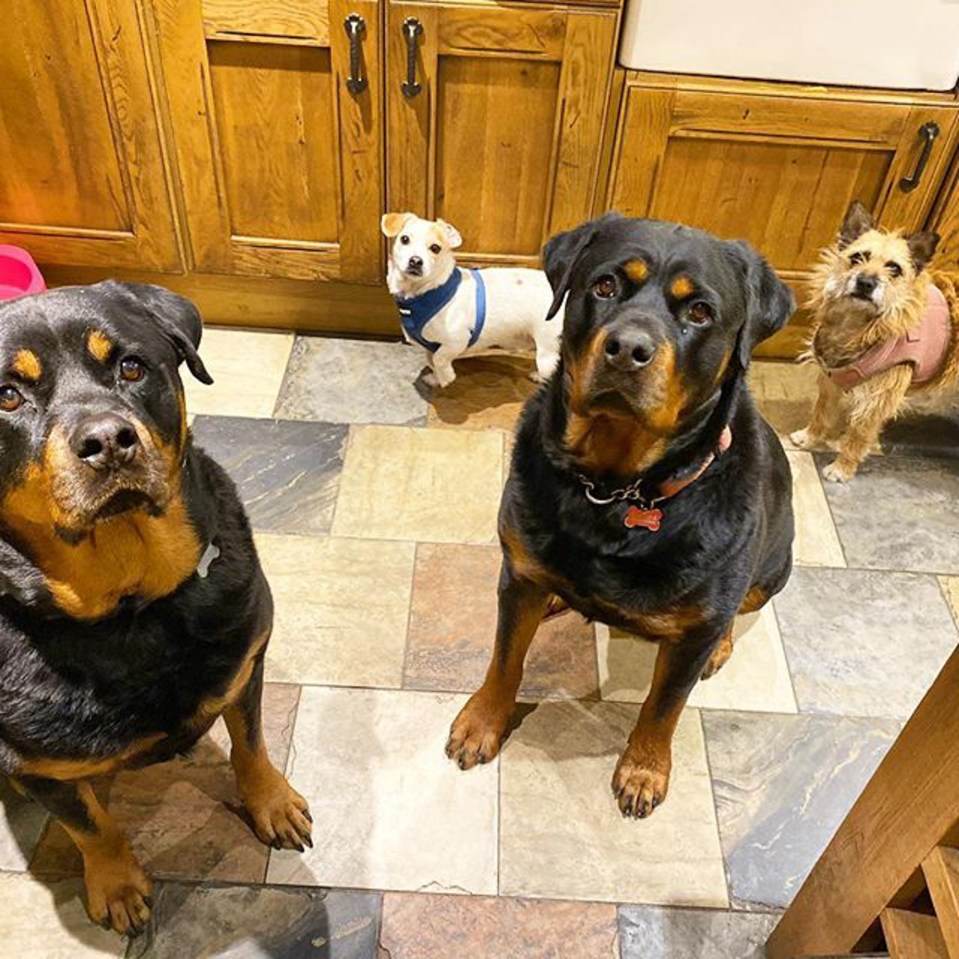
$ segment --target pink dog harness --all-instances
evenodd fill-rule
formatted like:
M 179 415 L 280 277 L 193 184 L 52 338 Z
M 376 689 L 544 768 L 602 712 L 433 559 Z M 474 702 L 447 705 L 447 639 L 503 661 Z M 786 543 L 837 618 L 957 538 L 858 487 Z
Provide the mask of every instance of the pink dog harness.
M 948 304 L 943 294 L 933 283 L 927 289 L 926 307 L 917 325 L 898 338 L 880 343 L 867 350 L 854 361 L 844 366 L 825 370 L 826 374 L 834 384 L 845 390 L 855 387 L 871 377 L 904 362 L 913 365 L 912 385 L 918 385 L 932 380 L 943 370 L 951 339 L 951 325 Z

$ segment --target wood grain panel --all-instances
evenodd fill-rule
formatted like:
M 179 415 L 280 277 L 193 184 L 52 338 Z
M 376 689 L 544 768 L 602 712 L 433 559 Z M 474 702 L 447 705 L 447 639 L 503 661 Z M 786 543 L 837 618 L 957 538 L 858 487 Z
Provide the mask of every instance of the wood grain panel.
M 935 917 L 897 909 L 885 909 L 881 917 L 882 927 L 891 959 L 949 959 L 937 921 Z
M 438 49 L 440 54 L 459 53 L 494 57 L 513 56 L 558 60 L 563 56 L 567 13 L 561 10 L 544 10 L 513 8 L 498 9 L 492 6 L 460 7 L 451 6 L 443 8 L 439 23 Z
M 25 245 L 39 259 L 60 263 L 145 265 L 157 270 L 179 266 L 179 253 L 168 188 L 168 172 L 164 164 L 141 5 L 129 0 L 81 0 L 58 4 L 11 0 L 3 7 L 4 27 L 0 36 L 0 241 Z
M 114 143 L 107 102 L 102 87 L 90 18 L 82 3 L 71 3 L 69 12 L 26 0 L 10 0 L 13 8 L 4 10 L 5 27 L 0 33 L 0 60 L 3 64 L 5 89 L 16 95 L 5 94 L 0 119 L 0 220 L 29 224 L 131 231 L 131 216 Z
M 959 270 L 959 156 L 956 156 L 949 175 L 945 182 L 930 223 L 930 227 L 940 233 L 941 238 L 938 254 L 940 264 L 948 268 Z
M 205 32 L 208 37 L 220 39 L 254 39 L 311 43 L 327 47 L 329 43 L 329 10 L 327 0 L 202 0 L 202 10 Z
M 208 46 L 217 140 L 221 151 L 231 235 L 333 243 L 339 237 L 336 199 L 338 191 L 333 84 L 329 50 L 309 47 L 211 42 Z
M 541 244 L 548 210 L 548 191 L 552 159 L 560 68 L 556 63 L 461 57 L 439 57 L 436 131 L 436 214 L 457 225 L 464 238 L 464 252 L 536 254 Z
M 560 84 L 561 100 L 556 133 L 556 152 L 551 193 L 551 207 L 546 235 L 570 229 L 589 217 L 593 210 L 609 82 L 609 64 L 612 58 L 617 19 L 615 14 L 574 12 L 568 16 Z
M 935 846 L 954 835 L 959 825 L 959 689 L 959 649 L 954 651 L 821 856 L 767 943 L 768 959 L 849 953 L 923 862 Z
M 943 939 L 950 959 L 959 959 L 959 850 L 947 847 L 938 847 L 923 861 L 923 871 L 936 913 Z
M 653 217 L 684 222 L 724 237 L 749 239 L 777 268 L 803 270 L 815 262 L 820 249 L 834 240 L 842 214 L 852 199 L 859 199 L 870 208 L 875 206 L 891 163 L 891 152 L 731 140 L 673 137 L 667 145 L 650 212 Z

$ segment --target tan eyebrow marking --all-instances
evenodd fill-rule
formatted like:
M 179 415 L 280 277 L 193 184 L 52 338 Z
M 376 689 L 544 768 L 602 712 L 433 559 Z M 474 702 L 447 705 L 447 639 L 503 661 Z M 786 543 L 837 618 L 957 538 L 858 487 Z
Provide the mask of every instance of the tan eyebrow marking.
M 649 270 L 648 265 L 644 259 L 635 259 L 627 262 L 623 268 L 627 276 L 636 283 L 642 283 L 647 279 Z
M 96 360 L 101 363 L 106 363 L 109 359 L 114 347 L 113 343 L 106 334 L 99 330 L 93 330 L 89 332 L 87 339 L 87 349 L 90 355 Z
M 15 356 L 11 368 L 13 373 L 25 380 L 34 383 L 40 380 L 43 371 L 40 359 L 32 350 L 22 349 Z
M 681 274 L 674 279 L 670 286 L 670 292 L 673 297 L 677 299 L 684 299 L 690 296 L 694 290 L 694 285 L 692 281 L 688 276 Z

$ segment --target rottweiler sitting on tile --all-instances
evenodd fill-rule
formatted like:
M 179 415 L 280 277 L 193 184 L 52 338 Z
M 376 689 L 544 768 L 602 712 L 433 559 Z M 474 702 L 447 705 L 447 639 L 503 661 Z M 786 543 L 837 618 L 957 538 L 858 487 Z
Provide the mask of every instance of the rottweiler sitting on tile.
M 151 885 L 118 827 L 98 803 L 88 779 L 120 768 L 162 761 L 189 749 L 222 713 L 228 726 L 238 787 L 258 838 L 278 848 L 310 844 L 311 821 L 306 803 L 270 763 L 263 741 L 260 713 L 264 654 L 272 623 L 272 597 L 256 555 L 248 521 L 232 481 L 190 440 L 179 363 L 203 382 L 212 382 L 197 352 L 201 334 L 200 316 L 190 302 L 160 287 L 105 282 L 27 297 L 0 306 L 0 772 L 59 819 L 82 853 L 89 914 L 94 921 L 126 934 L 141 931 L 149 916 Z
M 651 689 L 612 778 L 612 788 L 623 816 L 645 818 L 666 798 L 671 768 L 671 740 L 681 712 L 695 683 L 719 670 L 732 653 L 734 616 L 757 610 L 784 586 L 791 571 L 793 530 L 790 468 L 778 438 L 758 413 L 744 383 L 752 348 L 784 325 L 795 306 L 790 291 L 752 247 L 671 223 L 609 215 L 551 239 L 543 254 L 554 295 L 552 315 L 566 302 L 561 364 L 547 385 L 528 402 L 521 418 L 498 524 L 503 553 L 496 641 L 486 679 L 453 722 L 446 753 L 465 770 L 495 757 L 507 732 L 530 642 L 554 595 L 586 616 L 660 642 Z

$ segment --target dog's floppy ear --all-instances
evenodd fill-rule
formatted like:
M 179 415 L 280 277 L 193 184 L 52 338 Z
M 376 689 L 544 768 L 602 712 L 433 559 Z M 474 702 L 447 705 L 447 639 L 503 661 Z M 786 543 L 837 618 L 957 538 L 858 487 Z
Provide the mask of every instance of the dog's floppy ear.
M 393 238 L 400 233 L 408 219 L 415 215 L 410 212 L 391 212 L 384 214 L 381 218 L 381 231 L 386 237 Z
M 607 214 L 600 218 L 584 223 L 572 230 L 553 236 L 545 245 L 542 255 L 544 269 L 554 294 L 553 300 L 546 317 L 547 321 L 552 319 L 557 313 L 569 288 L 570 279 L 579 260 L 594 238 L 600 227 L 611 220 L 620 218 L 618 214 Z
M 932 258 L 941 239 L 939 234 L 931 231 L 922 231 L 913 234 L 906 238 L 914 265 L 918 274 Z
M 454 226 L 441 218 L 436 221 L 441 228 L 445 235 L 450 248 L 456 249 L 462 246 L 463 241 L 460 233 Z
M 795 309 L 795 299 L 789 287 L 782 281 L 764 258 L 747 243 L 740 241 L 729 241 L 725 244 L 743 277 L 746 306 L 746 317 L 737 335 L 736 353 L 740 366 L 744 369 L 748 366 L 752 352 L 757 345 L 783 327 Z
M 105 281 L 101 286 L 106 286 L 133 301 L 141 308 L 172 343 L 181 362 L 185 362 L 192 375 L 203 384 L 211 385 L 213 381 L 198 353 L 198 349 L 202 335 L 202 322 L 196 306 L 189 300 L 163 287 L 151 284 Z
M 875 227 L 875 220 L 871 212 L 858 200 L 853 200 L 846 213 L 839 233 L 838 244 L 839 249 L 843 249 L 864 233 Z

